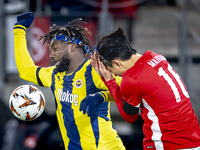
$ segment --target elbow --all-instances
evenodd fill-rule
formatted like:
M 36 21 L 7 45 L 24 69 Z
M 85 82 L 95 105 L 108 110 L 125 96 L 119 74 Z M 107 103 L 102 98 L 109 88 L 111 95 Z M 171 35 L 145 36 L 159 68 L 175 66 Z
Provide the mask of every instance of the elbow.
M 23 79 L 23 75 L 19 70 L 19 76 L 22 80 Z
M 138 118 L 139 108 L 131 105 L 132 104 L 128 104 L 124 99 L 123 102 L 123 111 L 124 111 L 126 115 L 125 114 L 126 118 L 125 120 L 129 123 L 132 123 L 136 121 Z
M 138 114 L 132 115 L 127 115 L 126 113 L 126 117 L 123 117 L 127 123 L 131 123 L 135 122 L 138 118 Z
M 26 76 L 24 75 L 22 75 L 24 74 L 19 72 L 19 77 L 24 80 L 26 79 Z
M 134 121 L 130 120 L 126 120 L 127 123 L 132 123 L 136 121 L 137 119 Z
M 124 118 L 127 123 L 131 123 L 135 122 L 138 118 L 138 114 L 134 114 L 136 115 L 129 115 L 128 117 Z
M 25 80 L 25 78 L 24 77 L 19 75 L 20 79 Z

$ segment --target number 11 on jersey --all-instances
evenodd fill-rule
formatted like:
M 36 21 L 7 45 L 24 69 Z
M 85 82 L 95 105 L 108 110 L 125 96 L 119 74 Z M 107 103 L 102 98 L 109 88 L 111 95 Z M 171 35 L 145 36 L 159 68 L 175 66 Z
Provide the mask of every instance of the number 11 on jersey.
M 180 93 L 179 92 L 177 87 L 176 86 L 176 85 L 170 77 L 164 70 L 163 67 L 160 67 L 158 70 L 158 75 L 163 77 L 167 82 L 170 86 L 173 92 L 176 99 L 176 101 L 177 103 L 181 101 Z M 170 64 L 168 64 L 168 68 L 167 68 L 168 70 L 173 76 L 177 82 L 179 86 L 185 97 L 189 98 L 189 96 L 188 92 L 187 92 L 185 87 L 179 76 L 172 68 Z

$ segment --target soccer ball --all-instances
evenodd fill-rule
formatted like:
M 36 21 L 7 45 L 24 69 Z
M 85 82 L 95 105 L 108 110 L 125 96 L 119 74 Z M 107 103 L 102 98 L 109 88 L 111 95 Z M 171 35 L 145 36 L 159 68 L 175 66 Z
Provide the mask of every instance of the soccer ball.
M 12 93 L 9 100 L 9 107 L 14 116 L 21 120 L 26 121 L 31 121 L 37 118 L 43 113 L 45 106 L 45 99 L 43 93 L 36 87 L 32 85 L 22 85 L 18 87 L 12 92 Z

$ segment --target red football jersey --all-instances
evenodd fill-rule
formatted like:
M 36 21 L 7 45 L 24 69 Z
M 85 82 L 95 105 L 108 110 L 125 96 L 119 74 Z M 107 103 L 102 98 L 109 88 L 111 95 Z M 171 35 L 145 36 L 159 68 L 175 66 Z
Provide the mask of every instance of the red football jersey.
M 144 121 L 143 132 L 145 136 L 143 141 L 143 145 L 144 149 L 153 150 L 160 150 L 164 149 L 168 150 L 175 149 L 179 149 L 196 147 L 200 146 L 200 132 L 199 123 L 197 118 L 191 105 L 190 99 L 184 83 L 165 58 L 165 57 L 159 54 L 150 51 L 146 51 L 142 56 L 135 64 L 135 65 L 128 70 L 123 74 L 120 88 L 117 92 L 117 88 L 112 88 L 108 86 L 114 81 L 109 81 L 106 83 L 114 98 L 118 100 L 115 101 L 122 116 L 128 122 L 133 122 L 138 117 L 131 117 L 127 114 L 128 117 L 126 117 L 126 113 L 122 112 L 123 110 L 123 106 L 122 100 L 125 100 L 129 104 L 136 107 L 140 107 L 141 111 L 141 115 Z M 119 92 L 121 92 L 121 97 L 120 99 Z

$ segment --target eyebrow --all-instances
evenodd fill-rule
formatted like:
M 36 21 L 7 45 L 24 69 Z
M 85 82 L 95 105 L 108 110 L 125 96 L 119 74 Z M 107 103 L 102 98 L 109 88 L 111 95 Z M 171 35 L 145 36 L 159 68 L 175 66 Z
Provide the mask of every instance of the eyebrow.
M 54 47 L 52 46 L 57 45 L 57 43 L 53 43 L 50 47 Z
M 58 41 L 53 41 L 51 46 L 50 47 L 50 48 L 58 44 Z
M 53 42 L 53 44 L 49 46 L 49 50 L 50 52 L 52 48 L 57 45 L 57 42 Z

